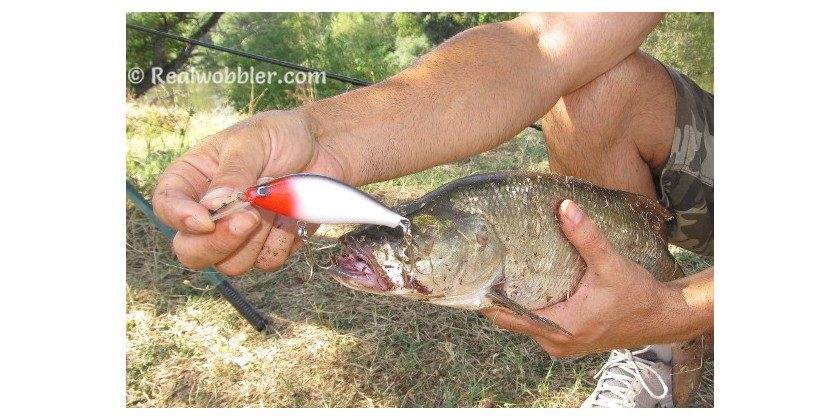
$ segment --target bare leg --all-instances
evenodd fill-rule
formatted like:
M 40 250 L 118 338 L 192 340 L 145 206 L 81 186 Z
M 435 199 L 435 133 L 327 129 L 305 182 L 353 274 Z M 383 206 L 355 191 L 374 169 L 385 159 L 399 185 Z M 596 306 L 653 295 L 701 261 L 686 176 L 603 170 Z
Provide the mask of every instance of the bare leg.
M 569 95 L 560 99 L 551 111 L 543 117 L 543 126 L 548 143 L 550 167 L 552 171 L 585 179 L 605 187 L 635 192 L 657 198 L 654 177 L 659 175 L 669 156 L 674 133 L 675 109 L 676 100 L 673 85 L 665 69 L 658 62 L 638 51 L 606 73 Z
M 676 99 L 673 84 L 667 72 L 658 62 L 638 50 L 608 72 L 560 100 L 542 120 L 548 146 L 550 168 L 554 172 L 585 179 L 605 187 L 638 193 L 658 199 L 657 180 L 669 157 L 674 134 Z M 673 344 L 672 393 L 676 406 L 689 406 L 696 392 L 701 374 L 700 364 L 702 349 L 702 339 L 698 338 L 689 342 Z

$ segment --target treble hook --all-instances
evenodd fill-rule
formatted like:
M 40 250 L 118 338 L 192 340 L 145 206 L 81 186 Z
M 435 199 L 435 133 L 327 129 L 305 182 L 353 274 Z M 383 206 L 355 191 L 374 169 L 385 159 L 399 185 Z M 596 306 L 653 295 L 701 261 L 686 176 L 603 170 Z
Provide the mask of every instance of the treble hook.
M 313 277 L 315 266 L 325 271 L 333 267 L 332 261 L 329 266 L 321 266 L 317 261 L 312 250 L 308 233 L 306 229 L 307 223 L 303 221 L 298 221 L 297 225 L 298 231 L 298 236 L 300 237 L 304 247 L 304 257 L 309 267 L 310 271 L 307 281 Z
M 400 258 L 404 261 L 407 260 L 409 269 L 404 271 L 408 272 L 409 276 L 413 273 L 420 273 L 420 272 L 416 265 L 416 261 L 414 253 L 414 248 L 413 243 L 414 239 L 411 230 L 411 222 L 406 217 L 400 221 L 400 226 L 403 231 L 403 241 L 399 251 Z
M 221 218 L 238 211 L 243 208 L 251 204 L 245 200 L 244 192 L 238 192 L 234 198 L 222 204 L 218 207 L 214 209 L 210 209 L 209 212 L 211 216 L 211 220 L 215 221 Z M 234 203 L 236 203 L 236 205 L 230 206 Z

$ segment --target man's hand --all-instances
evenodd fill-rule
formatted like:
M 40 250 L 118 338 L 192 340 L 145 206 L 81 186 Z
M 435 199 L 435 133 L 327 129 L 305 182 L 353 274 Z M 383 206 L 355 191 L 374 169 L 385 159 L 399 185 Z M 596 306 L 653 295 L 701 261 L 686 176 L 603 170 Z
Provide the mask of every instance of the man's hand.
M 319 173 L 342 180 L 344 175 L 336 158 L 314 138 L 304 117 L 294 112 L 273 111 L 259 114 L 242 121 L 223 131 L 204 139 L 171 164 L 160 177 L 153 195 L 154 212 L 163 222 L 178 231 L 173 242 L 174 251 L 183 265 L 195 269 L 201 269 L 213 265 L 220 271 L 230 275 L 242 274 L 253 266 L 267 271 L 279 268 L 288 256 L 300 243 L 295 243 L 297 227 L 293 220 L 251 207 L 215 222 L 211 221 L 208 209 L 215 208 L 232 198 L 234 194 L 267 179 L 293 173 L 306 172 Z
M 667 307 L 663 307 L 670 291 L 642 267 L 622 256 L 616 251 L 596 224 L 573 202 L 566 200 L 561 205 L 559 210 L 562 229 L 569 240 L 577 249 L 587 264 L 587 269 L 577 290 L 568 300 L 535 312 L 542 317 L 552 320 L 572 332 L 576 337 L 571 337 L 559 331 L 525 317 L 499 309 L 483 309 L 483 313 L 504 329 L 529 335 L 554 357 L 565 357 L 609 350 L 616 348 L 628 348 L 661 342 L 663 338 L 657 333 L 659 320 L 667 316 Z

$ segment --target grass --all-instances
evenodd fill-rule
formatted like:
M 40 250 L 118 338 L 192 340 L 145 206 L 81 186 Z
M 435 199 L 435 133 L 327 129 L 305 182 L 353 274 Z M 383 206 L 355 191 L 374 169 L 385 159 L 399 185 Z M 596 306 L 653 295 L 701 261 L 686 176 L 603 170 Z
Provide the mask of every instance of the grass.
M 273 274 L 253 271 L 229 280 L 271 323 L 264 332 L 256 332 L 200 274 L 182 267 L 171 251 L 169 241 L 128 201 L 126 211 L 126 407 L 577 407 L 594 387 L 592 376 L 607 358 L 607 353 L 563 360 L 550 357 L 531 338 L 501 330 L 478 313 L 352 291 L 318 272 L 307 282 L 308 269 L 298 253 L 281 269 Z M 127 117 L 127 175 L 147 194 L 160 170 L 195 141 L 234 122 L 238 115 L 221 116 L 141 106 L 130 108 Z M 419 174 L 365 188 L 390 205 L 413 198 L 445 182 L 464 175 L 496 169 L 548 170 L 541 133 L 529 130 L 499 148 L 455 165 L 444 165 Z M 713 360 L 707 360 L 697 407 L 713 407 Z M 677 249 L 675 253 L 690 273 L 714 262 Z M 314 238 L 315 249 L 331 245 L 340 229 L 322 229 Z

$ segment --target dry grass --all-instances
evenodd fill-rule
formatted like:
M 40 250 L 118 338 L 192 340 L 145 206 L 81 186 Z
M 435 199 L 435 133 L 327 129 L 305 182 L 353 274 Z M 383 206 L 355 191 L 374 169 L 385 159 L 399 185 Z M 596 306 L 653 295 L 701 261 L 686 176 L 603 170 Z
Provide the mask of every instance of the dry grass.
M 577 407 L 593 388 L 592 375 L 606 359 L 606 353 L 569 360 L 552 359 L 528 337 L 500 330 L 478 312 L 459 310 L 353 291 L 319 273 L 307 282 L 308 268 L 296 255 L 276 273 L 251 272 L 230 281 L 271 323 L 264 332 L 256 332 L 200 275 L 179 265 L 167 241 L 142 214 L 128 202 L 126 222 L 126 407 Z M 417 196 L 445 177 L 448 169 L 461 173 L 487 170 L 493 161 L 539 169 L 543 164 L 541 142 L 521 138 L 469 162 L 471 166 L 445 169 L 417 178 L 382 184 L 368 189 L 389 205 Z M 707 359 L 697 407 L 713 407 L 713 360 Z M 316 247 L 331 245 L 338 230 L 321 230 L 314 240 Z M 697 269 L 706 261 L 689 255 Z

